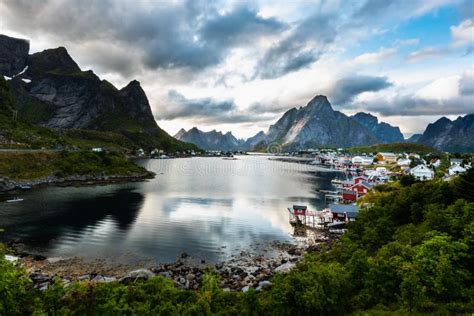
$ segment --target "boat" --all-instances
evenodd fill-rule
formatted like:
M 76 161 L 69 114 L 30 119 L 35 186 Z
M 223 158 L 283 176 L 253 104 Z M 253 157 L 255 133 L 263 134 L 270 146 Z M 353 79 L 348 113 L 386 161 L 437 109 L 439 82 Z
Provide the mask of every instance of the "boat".
M 7 200 L 6 201 L 7 203 L 18 202 L 24 201 L 24 200 L 23 198 L 15 197 L 15 198 Z
M 18 185 L 18 188 L 22 190 L 28 190 L 32 189 L 32 186 L 30 185 Z

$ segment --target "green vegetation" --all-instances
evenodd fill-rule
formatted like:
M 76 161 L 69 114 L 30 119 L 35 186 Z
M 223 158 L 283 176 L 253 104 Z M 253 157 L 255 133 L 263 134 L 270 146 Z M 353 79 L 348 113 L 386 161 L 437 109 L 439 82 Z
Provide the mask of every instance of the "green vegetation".
M 11 152 L 7 153 L 0 153 L 0 174 L 13 180 L 32 180 L 53 175 L 64 177 L 75 175 L 88 175 L 92 176 L 111 175 L 122 176 L 145 175 L 147 170 L 126 159 L 122 154 L 114 152 L 110 153 L 80 152 L 37 152 L 27 153 L 23 152 L 19 153 Z
M 378 144 L 370 146 L 366 146 L 349 148 L 348 151 L 352 153 L 374 153 L 383 152 L 404 153 L 417 153 L 424 154 L 433 152 L 437 152 L 437 150 L 422 144 L 400 142 L 398 143 Z
M 307 254 L 303 262 L 289 274 L 273 276 L 271 288 L 258 292 L 252 289 L 247 292 L 225 292 L 219 289 L 219 278 L 210 271 L 206 276 L 200 291 L 186 291 L 175 288 L 172 281 L 159 277 L 142 282 L 126 285 L 115 282 L 110 283 L 78 282 L 66 288 L 60 280 L 43 292 L 34 289 L 23 271 L 0 257 L 0 314 L 101 315 L 324 315 L 351 314 L 380 315 L 433 314 L 470 314 L 474 312 L 473 272 L 474 268 L 474 168 L 468 173 L 450 182 L 436 181 L 414 182 L 407 178 L 401 183 L 380 186 L 361 200 L 363 205 L 371 205 L 361 210 L 358 220 L 352 223 L 340 242 L 330 248 L 324 248 L 318 253 Z
M 437 150 L 427 146 L 421 144 L 398 142 L 400 143 L 379 144 L 370 146 L 356 147 L 351 148 L 347 149 L 350 153 L 372 153 L 385 152 L 402 153 L 406 152 L 411 153 L 425 153 L 436 152 Z

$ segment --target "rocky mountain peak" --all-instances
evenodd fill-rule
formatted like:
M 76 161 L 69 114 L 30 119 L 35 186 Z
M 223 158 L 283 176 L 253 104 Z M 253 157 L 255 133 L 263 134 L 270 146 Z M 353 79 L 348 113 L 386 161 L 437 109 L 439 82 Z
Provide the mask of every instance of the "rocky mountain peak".
M 384 122 L 379 122 L 377 117 L 369 113 L 360 112 L 350 117 L 370 130 L 379 141 L 379 142 L 384 143 L 399 142 L 404 141 L 404 137 L 399 128 Z
M 0 35 L 0 74 L 5 76 L 12 77 L 23 71 L 27 64 L 30 45 L 28 40 L 9 37 L 5 35 Z
M 364 121 L 368 123 L 369 124 L 378 124 L 378 118 L 375 116 L 369 113 L 361 112 L 354 114 L 353 118 L 360 122 L 360 121 Z
M 311 110 L 314 111 L 321 111 L 326 110 L 333 111 L 332 107 L 326 96 L 322 95 L 317 95 L 307 104 L 306 108 Z
M 28 69 L 25 74 L 26 77 L 36 77 L 44 75 L 47 73 L 66 74 L 76 73 L 81 71 L 80 67 L 77 64 L 72 58 L 64 47 L 59 47 L 57 48 L 44 50 L 44 51 L 36 53 L 30 56 L 28 62 Z

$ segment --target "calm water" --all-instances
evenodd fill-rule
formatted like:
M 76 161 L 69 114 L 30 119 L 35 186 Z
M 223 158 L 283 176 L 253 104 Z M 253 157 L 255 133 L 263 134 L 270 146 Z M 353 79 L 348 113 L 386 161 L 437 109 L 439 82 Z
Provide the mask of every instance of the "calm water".
M 311 166 L 273 161 L 261 156 L 242 156 L 233 161 L 216 158 L 197 158 L 166 160 L 143 160 L 138 163 L 157 174 L 156 178 L 147 182 L 90 187 L 62 188 L 53 187 L 33 190 L 20 195 L 26 201 L 15 203 L 0 203 L 0 227 L 6 229 L 1 238 L 5 240 L 19 239 L 30 248 L 51 257 L 62 257 L 79 256 L 86 258 L 105 258 L 121 262 L 129 262 L 139 260 L 151 260 L 159 262 L 170 262 L 183 252 L 208 261 L 219 261 L 250 245 L 274 240 L 289 241 L 291 230 L 286 209 L 290 204 L 308 204 L 313 209 L 324 207 L 324 201 L 314 190 L 331 188 L 330 180 L 341 174 Z

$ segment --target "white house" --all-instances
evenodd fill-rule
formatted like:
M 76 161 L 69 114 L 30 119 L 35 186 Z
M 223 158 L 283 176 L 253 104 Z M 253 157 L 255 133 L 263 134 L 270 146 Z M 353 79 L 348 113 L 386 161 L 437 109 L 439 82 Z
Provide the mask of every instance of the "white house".
M 351 158 L 352 164 L 363 165 L 370 165 L 372 164 L 374 159 L 373 157 L 363 156 L 355 156 Z
M 411 162 L 411 160 L 409 159 L 404 158 L 400 158 L 399 160 L 398 158 L 397 164 L 400 166 L 409 166 Z
M 431 166 L 432 166 L 436 168 L 438 168 L 440 166 L 441 162 L 441 160 L 439 159 L 434 159 L 430 161 Z
M 449 175 L 453 175 L 462 173 L 466 172 L 466 170 L 465 168 L 460 166 L 461 165 L 453 164 L 448 170 Z
M 423 165 L 418 165 L 410 170 L 410 174 L 412 175 L 418 180 L 424 181 L 425 180 L 429 180 L 433 179 L 434 175 L 434 171 L 425 165 L 421 164 Z
M 103 148 L 99 147 L 94 147 L 96 148 L 92 148 L 92 152 L 102 152 L 105 150 Z
M 456 165 L 461 165 L 463 160 L 463 159 L 456 158 L 452 158 L 451 160 L 450 158 L 450 164 L 451 166 Z

